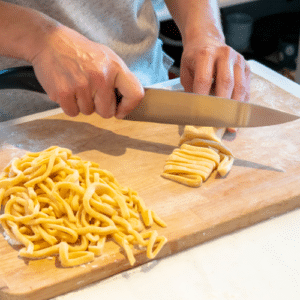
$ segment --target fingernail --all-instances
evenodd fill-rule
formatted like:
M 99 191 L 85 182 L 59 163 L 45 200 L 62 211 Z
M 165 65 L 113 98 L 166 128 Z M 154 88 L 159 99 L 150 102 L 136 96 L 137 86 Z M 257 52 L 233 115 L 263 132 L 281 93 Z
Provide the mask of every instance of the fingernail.
M 118 113 L 115 117 L 118 119 L 121 119 L 125 118 L 126 114 L 125 114 L 121 112 L 122 113 Z
M 236 133 L 238 130 L 238 128 L 227 128 L 228 132 L 232 133 Z
M 110 116 L 112 117 L 116 115 L 116 108 L 114 104 L 111 104 L 110 108 L 109 112 L 110 110 Z

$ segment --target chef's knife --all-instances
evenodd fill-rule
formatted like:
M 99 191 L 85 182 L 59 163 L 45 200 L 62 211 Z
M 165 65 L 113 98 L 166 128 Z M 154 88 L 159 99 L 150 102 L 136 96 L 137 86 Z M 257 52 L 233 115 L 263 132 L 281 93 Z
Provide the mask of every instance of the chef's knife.
M 125 119 L 135 121 L 142 121 L 171 124 L 204 126 L 217 127 L 253 127 L 274 125 L 292 121 L 299 119 L 299 116 L 274 109 L 250 103 L 241 102 L 234 100 L 212 96 L 202 95 L 177 91 L 173 91 L 161 89 L 145 88 L 145 96 L 141 102 Z M 24 89 L 41 93 L 45 93 L 38 81 L 31 66 L 23 66 L 0 71 L 0 89 Z M 120 95 L 116 94 L 117 97 L 120 101 Z
M 175 91 L 148 88 L 145 92 L 145 96 L 142 101 L 125 119 L 131 120 L 184 125 L 191 125 L 215 127 L 254 127 L 274 125 L 292 121 L 300 118 L 299 116 L 281 111 L 250 103 L 246 103 L 225 98 Z

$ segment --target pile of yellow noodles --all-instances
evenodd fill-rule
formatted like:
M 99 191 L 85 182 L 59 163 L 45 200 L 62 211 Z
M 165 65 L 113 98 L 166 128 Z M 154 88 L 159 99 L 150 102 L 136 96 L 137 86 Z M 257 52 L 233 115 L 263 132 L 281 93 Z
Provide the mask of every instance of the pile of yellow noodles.
M 19 252 L 20 256 L 30 258 L 43 258 L 57 254 L 63 267 L 74 266 L 93 261 L 94 257 L 102 254 L 107 239 L 112 239 L 124 249 L 131 265 L 135 263 L 133 249 L 135 245 L 145 247 L 148 259 L 154 258 L 166 242 L 166 238 L 158 235 L 156 230 L 142 232 L 145 226 L 150 227 L 154 222 L 163 227 L 167 225 L 151 210 L 147 209 L 142 199 L 138 197 L 137 193 L 128 188 L 121 187 L 110 172 L 100 169 L 98 164 L 80 159 L 72 154 L 71 150 L 55 146 L 38 153 L 28 153 L 21 158 L 15 158 L 0 176 L 0 205 L 4 206 L 4 214 L 0 216 L 0 222 L 10 238 L 18 241 L 25 246 Z

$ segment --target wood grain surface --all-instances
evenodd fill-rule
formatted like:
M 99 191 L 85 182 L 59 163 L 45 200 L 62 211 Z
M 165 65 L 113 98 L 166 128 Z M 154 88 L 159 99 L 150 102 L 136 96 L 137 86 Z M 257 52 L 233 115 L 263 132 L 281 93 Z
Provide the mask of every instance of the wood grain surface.
M 4 128 L 0 131 L 0 169 L 4 168 L 14 156 L 20 156 L 27 151 L 40 151 L 54 145 L 68 148 L 84 159 L 98 162 L 101 168 L 111 171 L 120 183 L 137 191 L 149 207 L 157 212 L 168 224 L 167 228 L 157 228 L 159 233 L 168 237 L 168 242 L 158 256 L 164 257 L 288 211 L 300 206 L 300 122 L 296 121 L 274 126 L 258 128 L 240 129 L 237 134 L 225 134 L 223 141 L 233 152 L 236 158 L 234 165 L 228 176 L 220 179 L 215 173 L 199 188 L 190 188 L 165 179 L 160 176 L 167 158 L 178 145 L 179 137 L 184 128 L 178 126 L 126 121 L 113 119 L 105 120 L 96 115 L 71 118 L 61 114 L 54 116 Z M 51 298 L 131 268 L 123 252 L 115 244 L 107 244 L 104 254 L 92 263 L 74 268 L 62 268 L 56 259 L 31 260 L 18 257 L 18 247 L 9 245 L 1 233 L 0 238 L 0 299 L 37 299 L 41 300 Z M 252 102 L 294 113 L 300 114 L 300 100 L 258 76 L 252 74 L 251 97 Z M 143 251 L 136 251 L 137 265 L 149 261 Z

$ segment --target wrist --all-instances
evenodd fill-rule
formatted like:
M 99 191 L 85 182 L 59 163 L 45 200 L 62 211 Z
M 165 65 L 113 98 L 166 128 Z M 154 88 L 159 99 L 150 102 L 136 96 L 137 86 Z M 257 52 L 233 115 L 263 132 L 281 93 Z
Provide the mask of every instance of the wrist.
M 2 24 L 0 31 L 0 55 L 13 57 L 25 60 L 31 63 L 34 58 L 41 50 L 46 42 L 47 36 L 59 26 L 59 23 L 43 14 L 37 11 L 31 9 L 8 3 L 0 1 L 0 17 Z
M 222 28 L 214 23 L 203 23 L 205 24 L 200 23 L 196 24 L 195 23 L 191 26 L 187 26 L 182 36 L 183 45 L 190 44 L 190 43 L 205 44 L 208 40 L 211 44 L 211 42 L 221 43 L 225 43 L 225 37 Z
M 32 63 L 35 58 L 45 47 L 47 43 L 47 40 L 52 33 L 57 30 L 60 24 L 54 20 L 47 17 L 39 13 L 39 16 L 28 26 L 29 28 L 25 34 L 21 36 L 18 42 L 22 48 L 22 52 L 20 54 L 22 59 Z

